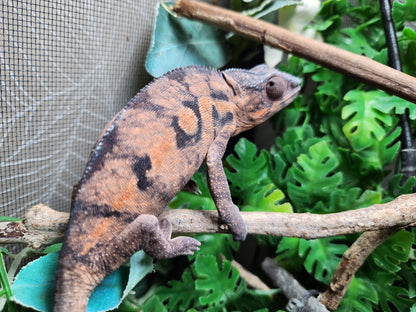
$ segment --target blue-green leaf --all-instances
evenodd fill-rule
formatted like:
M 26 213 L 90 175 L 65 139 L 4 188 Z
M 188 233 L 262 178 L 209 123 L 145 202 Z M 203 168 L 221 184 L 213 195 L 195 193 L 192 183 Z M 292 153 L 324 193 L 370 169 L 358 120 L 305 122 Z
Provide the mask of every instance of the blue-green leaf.
M 149 51 L 147 57 L 145 66 L 147 71 L 154 77 L 160 76 L 169 71 L 179 67 L 183 67 L 191 65 L 203 65 L 218 68 L 224 66 L 229 58 L 229 53 L 225 41 L 225 37 L 222 31 L 215 27 L 201 22 L 194 21 L 184 18 L 174 17 L 162 6 L 158 3 L 156 19 Z
M 59 252 L 54 252 L 40 258 L 31 262 L 23 268 L 16 277 L 12 290 L 14 296 L 14 300 L 22 306 L 29 307 L 35 310 L 45 312 L 53 311 L 55 281 Z M 106 277 L 100 285 L 95 289 L 90 298 L 87 310 L 88 312 L 105 311 L 116 308 L 132 288 L 148 273 L 153 269 L 152 259 L 140 251 L 131 258 L 130 272 L 127 279 L 127 267 L 122 267 Z

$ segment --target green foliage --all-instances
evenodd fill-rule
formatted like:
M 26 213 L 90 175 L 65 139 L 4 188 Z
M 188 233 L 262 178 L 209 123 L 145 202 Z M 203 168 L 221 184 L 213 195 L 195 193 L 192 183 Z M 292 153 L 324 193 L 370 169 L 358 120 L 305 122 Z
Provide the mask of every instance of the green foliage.
M 292 260 L 297 258 L 297 262 L 302 262 L 307 272 L 313 274 L 315 279 L 321 282 L 328 283 L 338 264 L 341 256 L 348 247 L 344 244 L 338 244 L 339 238 L 328 238 L 312 240 L 308 240 L 296 238 L 291 238 L 283 237 L 276 251 L 279 264 L 283 264 L 287 265 Z

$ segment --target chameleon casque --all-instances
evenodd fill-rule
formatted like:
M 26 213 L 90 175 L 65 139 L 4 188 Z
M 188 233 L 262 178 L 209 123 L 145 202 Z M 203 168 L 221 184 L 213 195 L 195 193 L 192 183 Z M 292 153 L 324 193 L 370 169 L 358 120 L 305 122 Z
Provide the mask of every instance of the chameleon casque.
M 222 71 L 197 66 L 176 69 L 156 79 L 139 92 L 113 119 L 103 131 L 92 152 L 81 180 L 74 188 L 73 200 L 70 220 L 60 255 L 57 276 L 54 311 L 85 311 L 89 297 L 93 290 L 105 277 L 124 263 L 137 251 L 141 249 L 154 258 L 166 258 L 192 254 L 200 244 L 196 239 L 181 236 L 171 239 L 171 224 L 166 220 L 158 220 L 157 216 L 161 214 L 169 202 L 188 182 L 201 165 L 206 160 L 209 187 L 221 219 L 228 227 L 236 240 L 244 240 L 246 236 L 246 227 L 237 207 L 233 204 L 221 160 L 229 138 L 263 122 L 293 101 L 301 89 L 299 79 L 265 65 L 259 65 L 249 70 L 233 69 Z

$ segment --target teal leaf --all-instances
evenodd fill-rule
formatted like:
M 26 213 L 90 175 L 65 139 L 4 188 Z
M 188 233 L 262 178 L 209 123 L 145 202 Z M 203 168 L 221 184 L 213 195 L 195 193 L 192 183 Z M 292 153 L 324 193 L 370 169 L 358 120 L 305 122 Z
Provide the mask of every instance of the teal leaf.
M 53 310 L 55 283 L 55 278 L 58 260 L 58 253 L 52 253 L 33 261 L 21 269 L 14 282 L 12 288 L 14 299 L 17 303 L 25 307 L 31 308 L 38 311 L 48 312 Z
M 152 272 L 153 268 L 153 259 L 149 256 L 142 250 L 135 253 L 130 259 L 130 268 L 127 285 L 125 286 L 121 300 L 123 300 L 129 293 L 148 273 Z
M 229 58 L 229 52 L 225 43 L 225 37 L 223 32 L 216 27 L 200 22 L 194 21 L 184 18 L 174 17 L 162 6 L 158 3 L 157 8 L 156 19 L 151 42 L 145 65 L 147 70 L 152 76 L 156 77 L 160 76 L 169 71 L 179 67 L 185 67 L 191 65 L 201 65 L 218 68 L 223 67 Z
M 46 255 L 29 263 L 18 274 L 12 287 L 15 301 L 21 305 L 27 307 L 40 311 L 46 312 L 53 311 L 54 294 L 55 286 L 55 278 L 59 253 L 55 252 Z M 116 308 L 127 294 L 145 275 L 151 271 L 153 267 L 151 258 L 147 256 L 141 251 L 132 257 L 131 267 L 128 281 L 125 272 L 126 268 L 122 267 L 106 277 L 99 286 L 95 289 L 90 298 L 87 309 L 88 312 L 105 311 Z

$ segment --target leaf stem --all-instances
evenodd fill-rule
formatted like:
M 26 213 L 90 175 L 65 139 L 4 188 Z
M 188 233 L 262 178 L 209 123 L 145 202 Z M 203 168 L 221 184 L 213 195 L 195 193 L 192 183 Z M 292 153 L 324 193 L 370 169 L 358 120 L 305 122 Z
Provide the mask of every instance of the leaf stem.
M 17 311 L 15 303 L 11 300 L 12 294 L 11 286 L 10 285 L 6 270 L 2 252 L 0 252 L 0 280 L 3 288 L 2 293 L 1 295 L 5 294 L 6 296 L 7 301 L 8 311 L 12 312 Z

